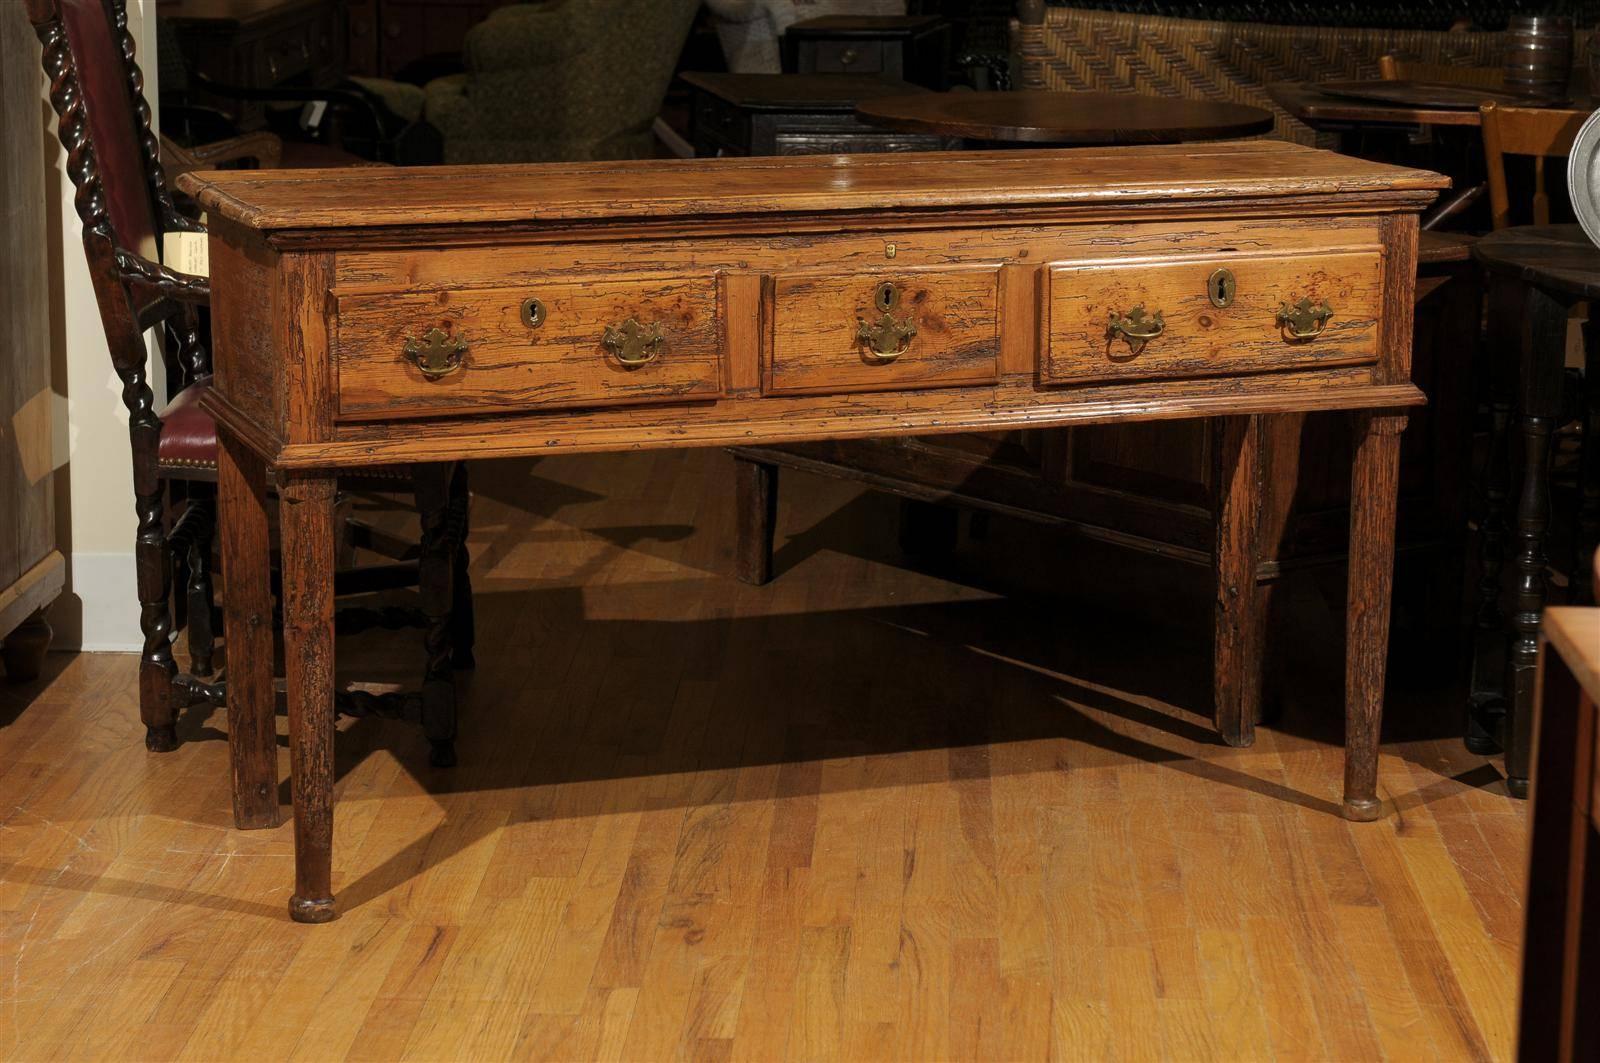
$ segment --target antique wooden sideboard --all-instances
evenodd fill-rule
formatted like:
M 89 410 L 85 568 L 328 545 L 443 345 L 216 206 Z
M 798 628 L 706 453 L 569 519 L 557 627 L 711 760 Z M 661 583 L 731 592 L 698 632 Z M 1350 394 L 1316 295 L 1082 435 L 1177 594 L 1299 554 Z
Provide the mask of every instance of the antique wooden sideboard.
M 334 478 L 339 468 L 549 453 L 788 442 L 1202 417 L 1224 418 L 1217 462 L 1215 720 L 1230 745 L 1252 742 L 1259 705 L 1261 614 L 1250 545 L 1259 531 L 1260 419 L 1319 410 L 1350 410 L 1353 423 L 1344 814 L 1360 821 L 1379 816 L 1376 769 L 1389 614 L 1400 432 L 1421 394 L 1409 379 L 1418 214 L 1444 179 L 1273 141 L 1185 147 L 343 171 L 246 171 L 185 175 L 180 184 L 210 212 L 216 382 L 206 402 L 221 427 L 220 516 L 229 565 L 226 613 L 236 818 L 242 827 L 277 823 L 266 500 L 269 469 L 280 499 L 284 639 L 296 836 L 295 919 L 330 920 L 334 710 L 332 594 Z M 760 484 L 743 484 L 745 508 L 760 508 Z

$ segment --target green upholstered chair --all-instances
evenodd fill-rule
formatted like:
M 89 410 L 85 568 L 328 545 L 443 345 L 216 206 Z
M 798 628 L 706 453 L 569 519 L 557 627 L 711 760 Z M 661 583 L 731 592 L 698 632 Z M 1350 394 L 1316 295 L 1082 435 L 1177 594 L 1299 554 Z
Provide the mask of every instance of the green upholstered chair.
M 652 123 L 658 113 L 700 0 L 548 0 L 501 7 L 467 33 L 463 56 L 467 72 L 434 80 L 423 88 L 377 79 L 357 79 L 399 116 L 433 126 L 442 137 L 445 163 L 543 162 L 646 157 L 653 152 Z

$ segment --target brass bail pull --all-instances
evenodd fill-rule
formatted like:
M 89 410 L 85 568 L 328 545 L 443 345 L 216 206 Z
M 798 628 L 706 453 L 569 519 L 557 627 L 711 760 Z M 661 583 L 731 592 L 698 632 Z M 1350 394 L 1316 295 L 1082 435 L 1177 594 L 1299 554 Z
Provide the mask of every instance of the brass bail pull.
M 1107 333 L 1108 341 L 1121 337 L 1128 343 L 1131 357 L 1138 356 L 1149 342 L 1162 334 L 1165 328 L 1163 311 L 1158 310 L 1149 315 L 1142 302 L 1126 313 L 1110 312 Z
M 1324 331 L 1335 310 L 1326 299 L 1314 306 L 1308 295 L 1292 305 L 1287 302 L 1281 303 L 1275 321 L 1289 340 L 1304 340 L 1314 338 Z
M 450 335 L 438 327 L 430 328 L 421 338 L 407 339 L 403 349 L 404 357 L 413 363 L 426 379 L 438 380 L 455 372 L 461 368 L 468 345 L 464 338 Z
M 637 368 L 655 361 L 661 354 L 665 344 L 665 334 L 659 323 L 647 327 L 641 325 L 636 318 L 630 317 L 619 325 L 608 326 L 603 334 L 601 344 L 626 368 Z
M 884 312 L 875 324 L 858 316 L 857 341 L 866 346 L 874 359 L 881 362 L 893 361 L 908 350 L 911 339 L 917 335 L 916 325 L 909 317 L 897 322 L 891 313 Z

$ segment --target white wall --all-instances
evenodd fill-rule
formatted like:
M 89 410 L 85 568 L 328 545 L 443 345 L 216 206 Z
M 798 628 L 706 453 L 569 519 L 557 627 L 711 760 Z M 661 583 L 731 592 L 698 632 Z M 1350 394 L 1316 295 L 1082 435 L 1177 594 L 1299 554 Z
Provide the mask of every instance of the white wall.
M 140 643 L 133 546 L 136 524 L 126 412 L 120 399 L 120 383 L 112 368 L 82 246 L 82 228 L 73 205 L 73 188 L 65 170 L 65 153 L 59 147 L 45 79 L 40 71 L 41 134 L 48 142 L 47 193 L 58 199 L 58 220 L 50 238 L 53 385 L 55 389 L 54 458 L 56 465 L 57 537 L 68 559 L 68 590 L 50 611 L 58 648 L 98 651 L 138 651 Z M 129 0 L 129 17 L 151 107 L 157 106 L 154 0 Z M 20 12 L 4 11 L 5 17 L 18 17 Z M 152 367 L 159 375 L 159 358 Z

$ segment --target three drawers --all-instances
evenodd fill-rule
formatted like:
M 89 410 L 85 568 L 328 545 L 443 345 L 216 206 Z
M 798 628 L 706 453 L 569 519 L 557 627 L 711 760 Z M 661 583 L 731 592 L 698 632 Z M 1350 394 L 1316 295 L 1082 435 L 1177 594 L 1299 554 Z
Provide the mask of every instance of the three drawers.
M 909 234 L 894 242 L 874 236 L 783 240 L 745 246 L 695 242 L 639 252 L 660 277 L 631 276 L 614 246 L 577 260 L 566 275 L 542 259 L 470 260 L 449 253 L 352 267 L 347 288 L 334 290 L 330 333 L 337 370 L 337 417 L 351 421 L 469 414 L 497 410 L 573 409 L 768 396 L 779 397 L 1007 385 L 1055 387 L 1368 365 L 1378 360 L 1386 257 L 1370 222 L 1312 227 L 1275 221 L 1194 230 L 1177 237 L 1139 226 Z

